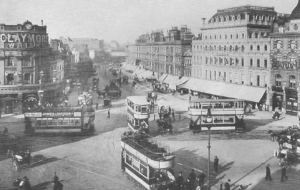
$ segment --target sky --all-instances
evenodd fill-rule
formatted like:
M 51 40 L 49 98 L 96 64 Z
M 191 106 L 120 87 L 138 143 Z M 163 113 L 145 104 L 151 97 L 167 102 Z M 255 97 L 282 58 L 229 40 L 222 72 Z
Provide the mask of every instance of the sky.
M 46 26 L 50 38 L 54 39 L 63 36 L 73 38 L 93 38 L 104 39 L 105 42 L 116 40 L 121 43 L 133 42 L 141 35 L 162 28 L 165 32 L 175 26 L 187 25 L 195 35 L 198 35 L 202 22 L 201 18 L 210 18 L 220 9 L 246 5 L 250 5 L 274 7 L 276 12 L 290 14 L 299 1 L 297 0 L 203 0 L 0 0 L 0 22 L 8 25 L 23 24 L 27 19 L 34 24 L 41 25 L 41 19 Z

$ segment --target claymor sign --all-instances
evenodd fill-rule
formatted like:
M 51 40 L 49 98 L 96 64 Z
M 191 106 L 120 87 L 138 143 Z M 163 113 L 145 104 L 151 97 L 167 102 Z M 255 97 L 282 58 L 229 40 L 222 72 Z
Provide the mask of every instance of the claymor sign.
M 0 34 L 0 47 L 4 45 L 5 48 L 24 48 L 43 47 L 48 46 L 48 35 L 46 34 L 41 34 L 23 33 L 4 33 Z

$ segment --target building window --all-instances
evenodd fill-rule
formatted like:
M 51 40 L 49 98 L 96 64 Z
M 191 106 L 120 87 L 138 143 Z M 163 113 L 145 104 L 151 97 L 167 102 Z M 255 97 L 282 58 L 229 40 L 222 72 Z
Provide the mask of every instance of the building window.
M 275 86 L 280 87 L 281 85 L 281 75 L 277 74 L 275 77 Z
M 244 74 L 242 74 L 241 77 L 241 83 L 244 84 Z
M 243 44 L 241 47 L 241 51 L 244 52 L 245 48 Z
M 229 76 L 229 80 L 231 84 L 232 82 L 232 73 L 230 71 Z
M 253 50 L 253 46 L 251 44 L 250 46 L 250 50 L 252 51 Z
M 257 86 L 260 86 L 260 77 L 261 76 L 257 75 Z
M 242 34 L 242 38 L 244 39 L 245 38 L 245 34 L 243 32 Z
M 250 84 L 252 87 L 253 83 L 253 77 L 254 76 L 250 75 Z
M 260 61 L 261 60 L 257 59 L 257 67 L 260 67 Z
M 215 70 L 214 72 L 214 80 L 218 79 L 217 78 L 217 74 Z
M 225 33 L 225 39 L 227 39 L 227 35 Z
M 268 51 L 268 46 L 266 44 L 264 47 L 265 52 L 266 51 Z
M 240 38 L 239 37 L 237 33 L 236 35 L 236 39 Z
M 208 73 L 206 69 L 205 71 L 205 77 L 207 80 L 208 77 Z
M 222 36 L 220 34 L 219 38 L 222 39 Z
M 224 72 L 224 79 L 222 80 L 226 81 L 226 72 Z
M 253 59 L 250 59 L 250 67 L 253 67 Z
M 293 75 L 289 77 L 289 87 L 291 88 L 295 88 L 296 86 L 296 80 L 295 75 L 294 77 Z
M 238 73 L 235 73 L 235 83 L 238 83 Z
M 6 76 L 7 80 L 7 84 L 9 85 L 13 85 L 14 83 L 14 75 L 12 74 L 7 74 L 7 78 Z
M 259 37 L 259 33 L 255 33 L 255 38 L 258 38 Z
M 230 35 L 230 38 L 233 39 L 233 35 Z
M 266 58 L 264 61 L 264 67 L 267 68 L 268 66 Z
M 260 51 L 260 47 L 261 46 L 257 45 L 257 51 Z
M 264 86 L 267 87 L 267 76 L 264 76 Z

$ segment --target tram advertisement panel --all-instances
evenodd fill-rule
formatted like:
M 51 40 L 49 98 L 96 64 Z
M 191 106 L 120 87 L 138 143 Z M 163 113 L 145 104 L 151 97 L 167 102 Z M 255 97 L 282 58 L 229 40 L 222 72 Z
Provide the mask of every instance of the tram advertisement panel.
M 26 117 L 37 117 L 37 118 L 41 117 L 45 118 L 52 117 L 81 117 L 81 112 L 28 112 L 23 115 Z

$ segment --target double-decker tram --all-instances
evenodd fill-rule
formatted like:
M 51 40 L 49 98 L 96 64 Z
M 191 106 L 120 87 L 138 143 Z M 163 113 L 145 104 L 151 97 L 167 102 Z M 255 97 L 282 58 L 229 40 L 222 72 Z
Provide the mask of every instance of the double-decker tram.
M 173 170 L 175 162 L 175 157 L 173 153 L 169 152 L 164 148 L 160 147 L 156 144 L 152 142 L 150 137 L 144 133 L 138 133 L 136 134 L 131 131 L 130 132 L 124 133 L 121 140 L 122 153 L 121 164 L 123 170 L 127 173 L 135 180 L 149 190 L 166 189 L 174 189 L 171 188 L 174 184 L 175 179 Z
M 59 132 L 62 133 L 77 132 L 86 133 L 90 134 L 94 132 L 94 127 L 95 111 L 93 107 L 73 108 L 68 107 L 64 108 L 57 108 L 45 109 L 30 111 L 24 113 L 25 119 L 25 128 L 26 132 L 37 133 L 55 133 Z
M 149 113 L 150 108 L 150 104 L 147 100 L 147 97 L 145 96 L 128 96 L 126 100 L 127 109 L 128 117 L 128 126 L 132 131 L 136 132 L 142 129 L 146 132 L 149 132 L 149 124 L 148 120 L 150 116 L 150 111 Z
M 189 114 L 191 119 L 190 122 L 190 128 L 195 131 L 208 130 L 208 126 L 212 130 L 244 130 L 245 126 L 243 118 L 244 116 L 244 110 L 245 104 L 244 100 L 234 99 L 198 99 L 189 101 Z

